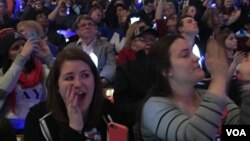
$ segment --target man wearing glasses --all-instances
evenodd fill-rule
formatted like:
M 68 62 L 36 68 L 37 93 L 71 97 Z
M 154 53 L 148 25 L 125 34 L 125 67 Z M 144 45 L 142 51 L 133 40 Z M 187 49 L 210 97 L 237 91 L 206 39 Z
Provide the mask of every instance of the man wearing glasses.
M 114 54 L 114 46 L 108 42 L 104 40 L 97 38 L 98 31 L 97 26 L 94 21 L 90 16 L 86 15 L 79 15 L 75 23 L 76 31 L 76 32 L 79 38 L 78 41 L 70 43 L 70 44 L 65 47 L 65 49 L 72 47 L 75 47 L 84 51 L 89 54 L 93 61 L 96 65 L 100 73 L 101 79 L 104 88 L 105 87 L 106 87 L 113 82 L 115 73 L 116 65 L 116 63 Z

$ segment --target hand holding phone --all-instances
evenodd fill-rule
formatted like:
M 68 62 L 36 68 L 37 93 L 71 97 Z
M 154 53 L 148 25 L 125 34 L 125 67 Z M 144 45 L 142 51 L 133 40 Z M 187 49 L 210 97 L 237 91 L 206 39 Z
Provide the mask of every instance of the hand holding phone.
M 40 44 L 38 40 L 39 40 L 40 40 L 39 35 L 38 36 L 37 32 L 28 32 L 28 39 L 30 40 L 37 40 L 36 42 L 38 43 L 33 45 L 35 46 L 33 46 L 35 51 L 35 52 L 39 52 L 40 48 Z
M 35 32 L 28 32 L 28 39 L 39 40 L 39 37 L 37 33 Z

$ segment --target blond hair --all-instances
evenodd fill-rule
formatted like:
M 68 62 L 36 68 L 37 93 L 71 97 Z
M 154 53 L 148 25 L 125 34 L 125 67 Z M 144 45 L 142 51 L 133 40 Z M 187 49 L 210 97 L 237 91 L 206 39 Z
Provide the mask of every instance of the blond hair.
M 25 20 L 27 21 L 22 21 L 17 24 L 17 29 L 18 29 L 23 26 L 34 29 L 38 34 L 40 38 L 44 38 L 45 37 L 45 33 L 42 27 L 37 21 L 31 20 Z

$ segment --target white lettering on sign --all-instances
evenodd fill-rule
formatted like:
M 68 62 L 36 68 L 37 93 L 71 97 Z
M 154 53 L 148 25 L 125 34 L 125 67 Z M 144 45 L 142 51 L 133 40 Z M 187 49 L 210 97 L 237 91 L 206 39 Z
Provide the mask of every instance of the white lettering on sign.
M 246 133 L 244 129 L 238 130 L 240 129 L 226 129 L 227 136 L 232 136 L 230 135 L 235 136 L 246 136 Z

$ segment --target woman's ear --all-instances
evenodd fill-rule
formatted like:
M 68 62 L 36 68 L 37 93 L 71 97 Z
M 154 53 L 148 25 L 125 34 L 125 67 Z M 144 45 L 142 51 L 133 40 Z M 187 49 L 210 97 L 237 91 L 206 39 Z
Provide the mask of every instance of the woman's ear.
M 181 34 L 182 32 L 182 27 L 178 27 L 177 31 L 178 30 Z

